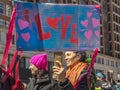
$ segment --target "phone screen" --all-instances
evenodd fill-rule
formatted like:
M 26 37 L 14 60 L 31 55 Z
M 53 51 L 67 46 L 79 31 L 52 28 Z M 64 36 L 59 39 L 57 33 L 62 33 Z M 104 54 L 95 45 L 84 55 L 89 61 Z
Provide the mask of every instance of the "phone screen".
M 55 66 L 60 67 L 58 63 L 55 62 L 58 61 L 62 63 L 62 53 L 55 53 L 54 56 L 54 64 Z

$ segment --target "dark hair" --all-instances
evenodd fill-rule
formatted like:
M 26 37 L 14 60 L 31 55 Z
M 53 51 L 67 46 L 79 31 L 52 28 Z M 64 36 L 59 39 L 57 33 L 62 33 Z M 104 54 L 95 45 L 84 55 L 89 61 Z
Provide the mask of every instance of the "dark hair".
M 81 55 L 80 61 L 85 62 L 85 61 L 87 57 L 86 56 L 86 52 L 74 52 L 78 55 Z

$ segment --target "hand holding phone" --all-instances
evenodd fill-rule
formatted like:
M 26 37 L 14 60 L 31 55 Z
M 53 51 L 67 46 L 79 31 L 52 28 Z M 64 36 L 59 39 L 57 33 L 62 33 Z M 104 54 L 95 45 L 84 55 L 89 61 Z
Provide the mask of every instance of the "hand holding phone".
M 60 67 L 60 63 L 59 65 L 60 62 L 62 65 L 62 56 L 58 55 L 55 55 L 54 64 L 54 66 Z M 58 61 L 59 63 L 57 63 Z

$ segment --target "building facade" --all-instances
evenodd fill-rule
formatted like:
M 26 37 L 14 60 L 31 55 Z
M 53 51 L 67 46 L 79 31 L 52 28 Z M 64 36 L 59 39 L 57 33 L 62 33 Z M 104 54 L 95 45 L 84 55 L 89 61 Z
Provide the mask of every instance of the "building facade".
M 111 55 L 109 56 L 115 57 L 120 59 L 120 0 L 86 0 L 88 4 L 96 5 L 97 4 L 101 6 L 101 53 L 107 55 Z
M 101 20 L 100 23 L 101 23 L 100 28 L 100 53 L 104 55 L 102 56 L 103 58 L 105 54 L 106 55 L 109 55 L 106 58 L 106 64 L 104 68 L 106 69 L 101 68 L 105 65 L 101 65 L 99 64 L 98 66 L 97 62 L 95 66 L 96 68 L 100 68 L 103 69 L 106 75 L 109 74 L 110 73 L 114 73 L 113 77 L 114 75 L 115 77 L 113 78 L 119 77 L 119 72 L 118 74 L 116 73 L 115 75 L 115 71 L 120 72 L 118 69 L 118 71 L 113 68 L 109 69 L 111 68 L 109 66 L 111 62 L 112 67 L 115 67 L 113 66 L 119 64 L 120 58 L 120 0 L 85 0 L 87 4 L 96 5 L 96 4 L 101 6 L 101 12 L 100 16 Z M 109 56 L 113 57 L 110 60 Z M 108 59 L 109 57 L 109 61 Z M 119 61 L 117 62 L 115 61 Z M 99 61 L 98 63 L 100 63 Z M 116 64 L 114 63 L 116 62 Z M 108 72 L 109 70 L 109 73 Z
M 120 9 L 120 0 L 45 0 L 38 0 L 42 2 L 55 3 L 66 3 L 91 4 L 97 4 L 101 6 L 101 13 L 100 15 L 101 19 L 100 24 L 101 22 L 100 28 L 101 32 L 100 33 L 100 44 L 101 44 L 100 48 L 100 52 L 96 60 L 95 67 L 96 71 L 101 71 L 106 74 L 107 77 L 109 77 L 109 74 L 112 73 L 115 80 L 120 80 Z M 0 0 L 0 58 L 2 58 L 3 52 L 5 47 L 7 31 L 8 29 L 11 12 L 12 12 L 13 0 Z M 21 61 L 20 64 L 20 72 L 22 80 L 26 80 L 27 76 L 28 77 L 31 75 L 28 76 L 29 70 L 28 71 L 29 63 L 29 59 L 31 56 L 43 52 L 25 52 L 24 56 Z M 52 52 L 47 52 L 48 54 L 49 66 L 49 70 L 52 71 L 52 66 L 54 63 L 54 56 L 60 52 L 50 53 Z M 9 63 L 13 55 L 13 53 L 16 47 L 15 46 L 15 33 L 13 33 L 12 40 L 12 48 L 9 52 L 8 58 L 7 61 Z M 87 54 L 90 58 L 92 56 L 92 52 L 88 52 Z M 65 64 L 64 61 L 63 59 L 63 64 Z M 20 0 L 22 1 L 24 1 L 24 0 Z M 34 1 L 35 3 L 35 0 Z
M 3 53 L 3 51 L 6 41 L 7 30 L 9 25 L 9 22 L 12 10 L 12 2 L 9 0 L 5 1 L 7 0 L 0 0 L 0 53 Z M 15 42 L 11 43 L 14 44 L 14 43 Z M 0 57 L 1 59 L 1 55 Z M 13 37 L 14 37 L 14 36 L 13 35 Z M 14 41 L 14 40 L 13 39 L 13 41 Z

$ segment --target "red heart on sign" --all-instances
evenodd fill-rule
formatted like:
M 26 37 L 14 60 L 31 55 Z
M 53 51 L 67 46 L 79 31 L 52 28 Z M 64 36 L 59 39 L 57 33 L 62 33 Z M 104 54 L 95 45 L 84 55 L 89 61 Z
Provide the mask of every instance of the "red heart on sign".
M 47 22 L 49 26 L 55 30 L 57 29 L 58 23 L 58 18 L 53 18 L 55 19 L 51 18 L 47 18 Z

